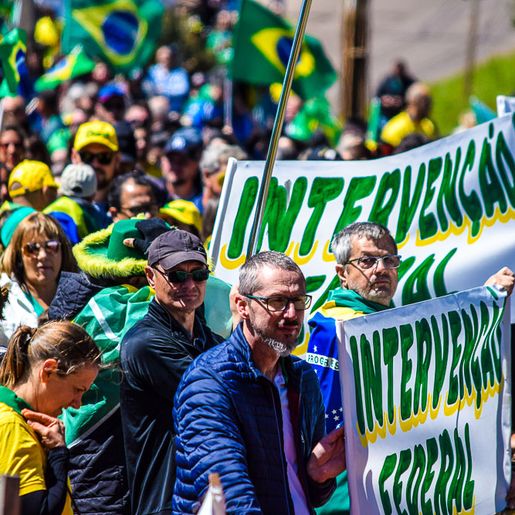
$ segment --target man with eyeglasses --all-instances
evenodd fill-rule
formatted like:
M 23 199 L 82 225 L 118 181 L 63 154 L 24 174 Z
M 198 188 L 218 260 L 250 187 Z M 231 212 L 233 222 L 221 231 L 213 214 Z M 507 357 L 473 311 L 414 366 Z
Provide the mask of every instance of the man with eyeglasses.
M 261 513 L 266 515 L 313 514 L 313 507 L 323 504 L 330 496 L 335 486 L 334 477 L 345 468 L 343 430 L 337 430 L 325 437 L 324 409 L 317 378 L 309 364 L 290 354 L 297 344 L 305 313 L 312 300 L 306 293 L 306 282 L 301 270 L 290 258 L 278 252 L 268 251 L 252 256 L 241 268 L 235 303 L 241 322 L 227 341 L 211 349 L 196 359 L 184 375 L 177 392 L 174 416 L 177 435 L 177 478 L 173 500 L 173 514 L 195 513 L 208 487 L 208 475 L 213 472 L 219 473 L 225 496 L 227 513 Z
M 340 282 L 340 287 L 330 291 L 327 300 L 312 317 L 309 322 L 310 336 L 306 358 L 312 365 L 319 378 L 326 411 L 325 419 L 327 431 L 331 431 L 343 422 L 343 415 L 338 360 L 338 350 L 335 320 L 346 320 L 391 308 L 398 283 L 398 268 L 401 262 L 396 243 L 388 229 L 379 224 L 368 222 L 358 222 L 350 225 L 334 236 L 331 246 L 336 260 L 336 272 Z M 347 513 L 350 508 L 346 471 L 337 478 L 337 489 L 329 502 L 317 511 L 318 515 L 338 514 Z M 514 275 L 506 266 L 489 279 L 485 284 L 496 284 L 502 286 L 511 294 L 514 282 Z
M 93 167 L 97 176 L 97 189 L 94 200 L 105 213 L 107 209 L 106 201 L 109 188 L 117 169 L 119 158 L 119 149 L 118 140 L 115 129 L 110 123 L 102 121 L 92 121 L 81 124 L 77 130 L 75 137 L 71 155 L 71 160 L 73 164 L 87 164 Z
M 129 486 L 131 498 L 131 511 L 134 515 L 171 513 L 173 487 L 175 478 L 175 454 L 172 410 L 174 405 L 174 396 L 181 377 L 194 358 L 223 339 L 207 328 L 201 312 L 209 272 L 206 253 L 199 238 L 185 231 L 176 229 L 167 231 L 156 238 L 148 249 L 147 281 L 155 291 L 155 298 L 150 302 L 147 314 L 123 338 L 121 352 L 121 364 L 124 375 L 121 391 L 121 410 Z
M 159 193 L 157 186 L 150 177 L 140 170 L 135 170 L 123 174 L 116 177 L 112 183 L 108 196 L 109 212 L 113 221 L 131 218 L 142 214 L 148 218 L 156 216 L 159 208 L 157 200 Z

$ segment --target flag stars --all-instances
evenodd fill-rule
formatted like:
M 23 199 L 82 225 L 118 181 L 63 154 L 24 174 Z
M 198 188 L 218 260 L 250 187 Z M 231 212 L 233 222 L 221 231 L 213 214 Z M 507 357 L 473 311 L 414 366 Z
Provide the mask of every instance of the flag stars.
M 333 419 L 335 422 L 339 421 L 340 417 L 337 415 L 333 417 Z
M 338 410 L 333 409 L 332 412 L 333 415 L 336 415 L 337 411 Z

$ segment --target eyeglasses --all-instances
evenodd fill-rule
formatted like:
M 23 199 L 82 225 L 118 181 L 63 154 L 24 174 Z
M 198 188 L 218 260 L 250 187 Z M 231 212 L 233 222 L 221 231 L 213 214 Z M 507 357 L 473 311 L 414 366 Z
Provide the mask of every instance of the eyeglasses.
M 249 295 L 244 295 L 244 297 L 261 302 L 267 311 L 272 312 L 284 312 L 292 302 L 296 311 L 305 311 L 310 307 L 312 300 L 312 296 L 308 295 L 302 295 L 295 297 L 273 296 L 268 297 Z
M 81 161 L 85 164 L 92 164 L 95 160 L 102 165 L 108 165 L 112 162 L 114 155 L 112 152 L 103 152 L 95 153 L 87 151 L 80 151 L 79 154 Z
M 28 243 L 23 246 L 23 251 L 25 255 L 37 256 L 43 247 L 47 253 L 52 254 L 57 254 L 62 244 L 57 240 L 48 240 L 41 244 L 36 242 L 32 242 Z
M 162 275 L 167 278 L 169 282 L 176 283 L 184 283 L 191 277 L 194 282 L 203 282 L 208 280 L 209 274 L 209 268 L 202 268 L 189 272 L 178 270 L 167 271 L 165 272 L 159 269 L 155 269 Z
M 401 255 L 386 255 L 384 256 L 364 256 L 347 261 L 348 264 L 355 264 L 361 269 L 366 270 L 374 268 L 378 265 L 379 261 L 382 261 L 384 269 L 397 269 L 400 265 L 401 259 Z

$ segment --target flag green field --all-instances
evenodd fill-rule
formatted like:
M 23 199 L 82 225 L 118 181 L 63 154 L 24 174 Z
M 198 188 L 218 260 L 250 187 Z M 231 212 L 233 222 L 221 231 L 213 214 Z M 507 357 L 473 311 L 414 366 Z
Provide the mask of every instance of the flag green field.
M 0 62 L 2 67 L 4 79 L 0 89 L 0 96 L 7 96 L 20 95 L 28 99 L 32 97 L 33 93 L 33 84 L 28 71 L 25 60 L 26 52 L 26 34 L 24 30 L 17 28 L 10 31 L 0 39 Z
M 80 45 L 74 48 L 70 54 L 64 57 L 47 72 L 38 79 L 35 84 L 35 88 L 37 92 L 56 88 L 61 84 L 69 80 L 91 72 L 95 66 L 95 62 L 88 57 Z
M 234 58 L 232 64 L 232 79 L 256 85 L 269 85 L 283 80 L 294 37 L 294 29 L 289 22 L 252 0 L 243 0 L 239 20 L 235 28 L 234 43 Z M 304 99 L 320 96 L 336 81 L 336 72 L 325 54 L 320 42 L 309 36 L 305 36 L 299 59 L 296 66 L 293 85 L 293 90 Z
M 85 51 L 92 57 L 97 57 L 105 62 L 116 72 L 128 73 L 135 68 L 144 66 L 153 55 L 160 33 L 163 10 L 162 3 L 158 0 L 65 0 L 65 22 L 62 40 L 63 52 L 68 53 L 78 44 L 82 45 Z

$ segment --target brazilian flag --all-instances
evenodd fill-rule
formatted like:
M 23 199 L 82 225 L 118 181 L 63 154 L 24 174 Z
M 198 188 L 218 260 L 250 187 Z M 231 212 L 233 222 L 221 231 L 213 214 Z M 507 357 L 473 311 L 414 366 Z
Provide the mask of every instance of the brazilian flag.
M 33 83 L 26 65 L 26 34 L 24 30 L 16 28 L 7 33 L 4 37 L 0 36 L 0 61 L 3 73 L 4 79 L 0 89 L 0 96 L 11 96 L 20 95 L 27 99 L 32 98 L 34 94 Z
M 232 79 L 257 85 L 269 85 L 276 82 L 282 82 L 293 43 L 294 29 L 289 22 L 252 0 L 243 0 L 233 42 L 234 46 L 234 55 L 232 65 Z M 325 54 L 319 41 L 309 36 L 305 36 L 299 59 L 296 66 L 293 85 L 293 90 L 300 96 L 305 99 L 320 95 L 336 81 L 336 72 Z
M 63 53 L 70 52 L 77 44 L 81 44 L 90 57 L 96 57 L 107 63 L 114 72 L 129 73 L 134 68 L 143 67 L 153 55 L 161 30 L 161 23 L 163 11 L 162 3 L 158 0 L 65 0 L 65 22 L 62 40 Z
M 36 81 L 35 88 L 37 92 L 54 89 L 61 84 L 72 79 L 91 72 L 95 66 L 95 62 L 88 57 L 80 45 L 74 48 L 70 54 L 64 57 Z

